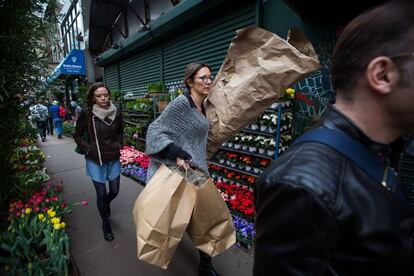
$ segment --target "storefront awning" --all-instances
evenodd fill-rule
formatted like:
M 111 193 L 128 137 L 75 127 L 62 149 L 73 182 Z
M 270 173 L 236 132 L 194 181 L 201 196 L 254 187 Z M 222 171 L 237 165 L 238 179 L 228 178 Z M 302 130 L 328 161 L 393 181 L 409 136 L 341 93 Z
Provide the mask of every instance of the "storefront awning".
M 82 76 L 86 75 L 86 69 L 85 65 L 84 50 L 74 49 L 69 53 L 69 55 L 62 60 L 56 67 L 51 75 L 51 76 L 48 77 L 47 82 L 50 83 L 52 82 L 61 76 L 66 75 L 77 75 Z

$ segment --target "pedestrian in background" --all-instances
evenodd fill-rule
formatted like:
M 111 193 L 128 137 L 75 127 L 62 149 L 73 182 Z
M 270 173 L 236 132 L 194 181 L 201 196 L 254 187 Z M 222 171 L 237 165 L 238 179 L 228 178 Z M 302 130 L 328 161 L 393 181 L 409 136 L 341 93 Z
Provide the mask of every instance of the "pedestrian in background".
M 47 125 L 47 129 L 48 135 L 54 135 L 53 130 L 54 129 L 53 124 L 53 118 L 51 114 L 50 115 L 50 111 L 48 114 Z M 52 102 L 53 101 L 49 100 L 47 102 L 47 109 L 50 110 L 51 105 L 52 107 Z
M 80 113 L 82 110 L 82 108 L 78 105 L 76 101 L 71 101 L 71 105 L 73 109 L 74 107 L 75 123 L 77 119 L 79 117 Z
M 46 138 L 47 126 L 48 111 L 46 106 L 44 104 L 45 102 L 44 97 L 40 97 L 37 104 L 31 107 L 30 110 L 31 114 L 31 118 L 35 123 L 38 129 L 42 142 L 45 142 Z
M 209 128 L 209 123 L 206 117 L 203 101 L 210 92 L 213 79 L 211 72 L 211 68 L 206 64 L 196 63 L 192 63 L 186 66 L 184 77 L 184 83 L 189 92 L 184 95 L 179 96 L 169 103 L 166 108 L 156 120 L 149 125 L 146 137 L 146 152 L 150 158 L 150 164 L 147 174 L 147 183 L 162 163 L 168 166 L 177 165 L 185 169 L 189 167 L 189 163 L 208 174 L 208 168 L 206 154 L 207 139 Z M 199 250 L 200 257 L 199 276 L 209 275 L 213 276 L 218 274 L 212 265 L 211 257 Z
M 256 231 L 254 254 L 254 275 L 413 275 L 413 214 L 405 203 L 404 195 L 398 194 L 398 181 L 391 182 L 393 189 L 388 189 L 344 154 L 323 143 L 306 141 L 293 146 L 270 166 L 257 180 L 255 197 L 257 210 Z M 340 36 L 334 50 L 332 62 L 332 82 L 336 92 L 336 102 L 325 111 L 318 127 L 339 133 L 358 142 L 361 148 L 360 157 L 368 151 L 385 169 L 379 171 L 386 185 L 393 168 L 397 170 L 395 145 L 400 143 L 403 135 L 414 134 L 414 3 L 410 1 L 391 1 L 365 12 L 350 22 Z
M 87 175 L 91 177 L 93 183 L 96 191 L 97 199 L 97 207 L 102 220 L 102 226 L 104 239 L 108 241 L 112 241 L 114 236 L 109 219 L 111 212 L 110 203 L 119 194 L 121 165 L 119 159 L 123 141 L 123 127 L 122 114 L 110 100 L 110 90 L 102 83 L 94 83 L 88 90 L 86 110 L 82 110 L 77 121 L 74 138 L 78 146 L 85 154 Z M 109 192 L 107 192 L 106 185 L 107 180 L 109 184 Z
M 61 114 L 62 112 L 58 101 L 54 100 L 49 108 L 49 112 L 51 116 L 53 121 L 53 125 L 56 133 L 58 135 L 58 139 L 62 139 L 62 119 Z

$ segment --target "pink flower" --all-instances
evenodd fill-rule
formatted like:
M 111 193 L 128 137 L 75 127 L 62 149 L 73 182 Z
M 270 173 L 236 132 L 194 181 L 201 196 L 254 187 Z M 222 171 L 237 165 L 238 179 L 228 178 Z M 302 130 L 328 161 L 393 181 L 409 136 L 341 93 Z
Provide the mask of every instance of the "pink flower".
M 83 206 L 87 206 L 88 205 L 88 201 L 82 201 L 81 204 Z
M 40 209 L 37 205 L 36 207 L 33 208 L 35 209 L 33 209 L 35 213 L 37 213 L 41 210 Z
M 47 212 L 48 210 L 48 206 L 47 208 L 46 206 L 42 208 L 42 212 Z

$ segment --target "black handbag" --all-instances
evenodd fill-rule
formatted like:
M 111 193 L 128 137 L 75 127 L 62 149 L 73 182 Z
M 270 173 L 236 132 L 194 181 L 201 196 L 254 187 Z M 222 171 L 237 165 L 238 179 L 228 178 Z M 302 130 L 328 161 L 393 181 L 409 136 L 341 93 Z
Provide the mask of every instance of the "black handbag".
M 89 136 L 87 132 L 85 132 L 81 137 L 83 140 L 84 141 L 89 144 L 90 143 L 89 138 Z M 82 152 L 84 151 L 77 145 L 75 149 L 75 152 L 79 154 L 84 155 L 85 153 L 86 152 Z

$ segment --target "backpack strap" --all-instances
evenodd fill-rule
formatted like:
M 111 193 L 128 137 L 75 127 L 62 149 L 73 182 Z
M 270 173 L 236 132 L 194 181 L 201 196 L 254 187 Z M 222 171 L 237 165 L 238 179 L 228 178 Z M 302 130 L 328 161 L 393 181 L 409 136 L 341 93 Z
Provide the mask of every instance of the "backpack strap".
M 397 172 L 392 168 L 383 166 L 375 155 L 360 143 L 343 132 L 322 127 L 318 127 L 305 133 L 295 140 L 293 144 L 299 144 L 305 142 L 314 142 L 326 145 L 334 149 L 339 152 L 350 160 L 367 174 L 374 178 L 379 183 L 390 191 L 395 193 L 407 206 L 407 199 L 401 189 Z

